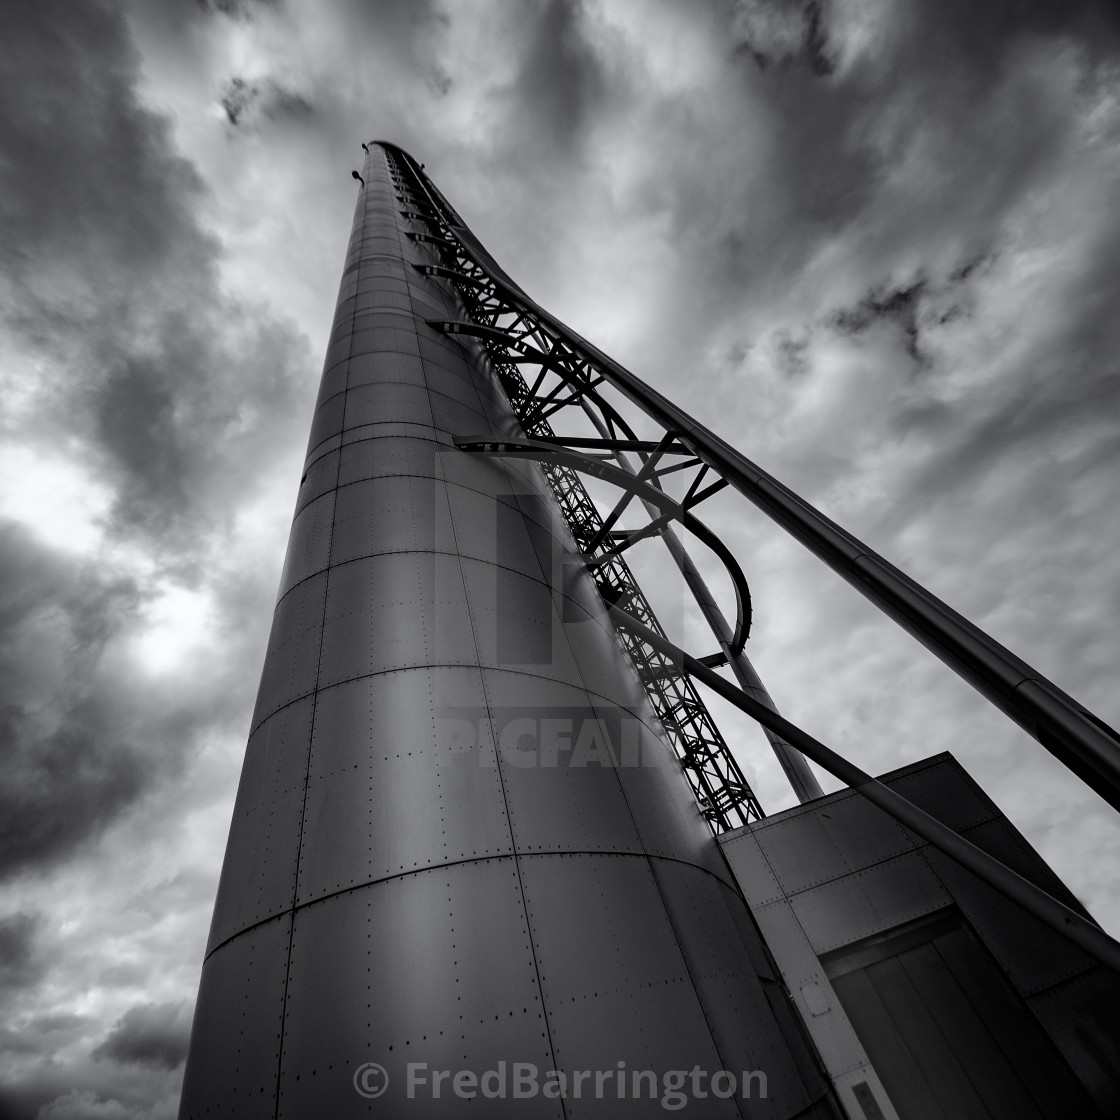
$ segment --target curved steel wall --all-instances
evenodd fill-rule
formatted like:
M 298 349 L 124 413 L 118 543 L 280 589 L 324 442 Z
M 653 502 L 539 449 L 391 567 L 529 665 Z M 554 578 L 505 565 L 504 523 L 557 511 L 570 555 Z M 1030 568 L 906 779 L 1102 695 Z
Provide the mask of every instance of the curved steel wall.
M 384 150 L 370 146 L 206 954 L 180 1117 L 442 1116 L 617 1117 L 661 1114 L 661 1104 L 618 1098 L 617 1079 L 583 1085 L 578 1099 L 462 1097 L 445 1081 L 438 1101 L 428 1088 L 406 1097 L 407 1063 L 479 1074 L 523 1061 L 540 1070 L 637 1071 L 670 1071 L 763 1071 L 767 1096 L 691 1101 L 681 1111 L 707 1117 L 833 1115 L 825 1091 L 745 906 L 605 617 L 591 580 L 561 561 L 576 549 L 536 464 L 500 464 L 454 450 L 452 435 L 519 435 L 509 404 L 486 371 L 485 357 L 427 327 L 423 320 L 463 315 L 453 289 L 411 267 L 429 258 L 406 234 L 422 227 L 404 213 Z M 356 1091 L 354 1072 L 369 1061 L 386 1067 L 390 1087 L 376 1100 Z M 557 748 L 555 733 L 568 728 L 591 730 L 590 753 Z M 606 733 L 614 766 L 595 758 L 595 727 Z

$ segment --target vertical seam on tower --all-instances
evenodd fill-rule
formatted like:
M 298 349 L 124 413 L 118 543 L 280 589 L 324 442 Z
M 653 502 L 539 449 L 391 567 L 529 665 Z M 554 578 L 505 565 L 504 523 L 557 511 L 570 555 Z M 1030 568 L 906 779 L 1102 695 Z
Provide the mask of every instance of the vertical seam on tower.
M 342 447 L 340 443 L 334 485 L 332 489 L 333 501 L 325 572 L 319 646 L 312 706 L 312 717 L 308 740 L 304 790 L 300 819 L 299 840 L 297 848 L 295 881 L 292 894 L 285 975 L 284 994 L 282 1003 L 274 1105 L 274 1120 L 279 1120 L 284 1041 L 286 1032 L 286 1011 L 289 992 L 294 929 L 302 866 L 302 850 L 305 828 L 311 765 L 320 690 L 321 663 L 326 631 L 334 531 L 337 512 L 337 493 L 341 469 Z M 355 271 L 356 281 L 360 283 L 363 259 L 361 250 L 365 242 L 366 214 L 365 184 L 359 186 L 358 203 L 361 215 L 358 265 Z M 343 392 L 343 407 L 340 431 L 345 432 L 346 416 L 346 402 L 349 390 L 350 366 L 357 309 L 357 300 L 350 314 L 351 319 L 346 386 Z M 367 154 L 363 167 L 367 183 L 370 177 L 370 153 Z
M 682 945 L 677 926 L 672 917 L 645 842 L 639 829 L 620 777 L 616 774 L 620 794 L 634 829 L 648 873 L 651 878 L 683 966 L 694 994 L 695 1001 L 709 1035 L 716 1056 L 725 1067 L 723 1056 L 695 978 Z M 543 989 L 540 983 L 540 972 L 532 937 L 531 925 L 518 856 L 516 840 L 513 834 L 513 823 L 509 811 L 502 772 L 500 751 L 496 751 L 495 756 L 513 848 L 513 857 L 527 923 L 530 929 L 531 950 L 541 998 L 542 1010 L 550 1047 L 555 1062 L 555 1054 Z M 488 712 L 490 708 L 485 679 L 480 662 L 479 671 Z M 552 573 L 545 572 L 543 562 L 537 557 L 547 587 L 552 587 Z M 584 694 L 590 698 L 586 679 L 577 662 L 577 668 L 583 687 Z M 512 493 L 519 510 L 524 514 L 514 486 Z M 474 621 L 468 600 L 467 609 L 471 622 L 472 634 L 474 634 Z M 735 1102 L 734 1108 L 740 1117 L 745 1116 L 739 1102 Z M 453 513 L 451 519 L 452 534 L 457 538 Z M 462 569 L 462 559 L 460 555 L 459 563 L 461 577 L 465 580 Z M 502 470 L 508 477 L 511 473 L 503 463 Z M 520 428 L 520 420 L 513 411 L 514 417 Z M 568 1115 L 560 1098 L 564 1116 Z M 477 635 L 475 642 L 477 652 Z
M 720 1069 L 730 1068 L 725 1060 L 707 1013 L 706 1007 L 682 944 L 677 925 L 674 920 L 652 862 L 654 858 L 648 850 L 618 771 L 621 767 L 613 767 L 619 791 L 642 852 L 643 859 L 656 891 L 694 995 L 695 1000 L 710 1036 L 715 1053 L 721 1064 Z M 591 700 L 592 695 L 578 659 L 573 658 L 585 695 Z M 745 1116 L 740 1104 L 732 1099 L 739 1117 Z M 550 574 L 545 572 L 543 564 L 537 556 L 547 583 L 551 586 Z M 594 710 L 597 706 L 592 698 L 591 705 Z M 676 754 L 670 751 L 671 756 L 676 762 Z
M 518 848 L 505 787 L 500 750 L 495 750 L 495 762 L 511 843 L 511 853 L 529 940 L 529 945 L 548 1043 L 554 1069 L 559 1069 L 546 1000 L 540 973 L 540 968 L 533 937 L 532 920 L 529 912 L 520 865 Z M 491 738 L 494 739 L 490 700 L 481 658 L 478 658 L 478 672 L 488 719 L 491 723 Z M 466 603 L 468 616 L 477 657 L 478 651 L 478 641 L 473 613 L 468 596 Z M 460 574 L 465 591 L 466 583 L 461 554 L 458 558 Z M 450 520 L 452 534 L 458 545 L 454 514 L 452 510 Z M 563 1097 L 558 1097 L 562 1116 L 566 1118 L 568 1114 Z
M 516 876 L 529 942 L 529 947 L 547 1040 L 553 1069 L 559 1069 L 534 940 L 532 927 L 519 860 L 519 854 L 507 797 L 501 763 L 500 751 L 495 750 L 495 762 L 511 844 L 511 856 Z M 491 735 L 493 739 L 493 726 L 490 701 L 481 659 L 478 654 L 478 638 L 469 596 L 464 595 L 474 645 L 480 684 L 488 718 L 491 722 Z M 456 547 L 460 578 L 465 592 L 466 581 L 461 554 L 458 550 L 458 538 L 454 512 L 449 503 L 448 510 L 451 531 Z M 564 1097 L 558 1097 L 561 1113 L 565 1119 L 568 1115 Z M 422 357 L 421 364 L 427 386 L 427 373 Z M 503 465 L 503 474 L 510 475 Z

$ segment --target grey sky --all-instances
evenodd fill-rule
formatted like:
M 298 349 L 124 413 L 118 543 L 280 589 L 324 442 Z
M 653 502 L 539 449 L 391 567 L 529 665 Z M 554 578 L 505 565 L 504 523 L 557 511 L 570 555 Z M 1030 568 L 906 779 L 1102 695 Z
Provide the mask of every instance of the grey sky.
M 6 479 L 0 506 L 0 1117 L 172 1117 L 208 922 L 353 208 L 360 140 L 390 138 L 413 152 L 506 270 L 548 309 L 670 396 L 1114 724 L 1120 723 L 1117 676 L 1120 305 L 1120 28 L 1109 3 L 672 2 L 229 0 L 110 3 L 15 0 L 0 13 L 0 460 Z M 752 655 L 786 714 L 872 772 L 951 749 L 1104 924 L 1120 933 L 1120 827 L 1114 814 L 1026 737 L 739 499 L 722 494 L 707 516 L 742 553 L 756 606 Z M 712 704 L 769 810 L 791 803 L 760 735 L 733 712 Z M 707 650 L 700 621 L 653 553 L 636 561 L 658 601 Z

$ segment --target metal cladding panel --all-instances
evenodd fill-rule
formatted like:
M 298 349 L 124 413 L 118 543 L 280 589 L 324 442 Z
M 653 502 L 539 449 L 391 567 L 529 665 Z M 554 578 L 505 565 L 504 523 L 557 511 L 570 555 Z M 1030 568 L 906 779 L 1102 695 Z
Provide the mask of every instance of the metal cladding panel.
M 369 479 L 338 488 L 331 559 L 336 564 L 376 554 L 410 551 L 429 551 L 436 547 L 436 503 L 445 504 L 442 493 L 437 494 L 434 480 L 409 476 Z
M 308 1117 L 430 1116 L 557 1117 L 564 1115 L 554 1100 L 464 1100 L 453 1095 L 446 1081 L 439 1101 L 422 1092 L 406 1099 L 407 1063 L 426 1063 L 430 1069 L 496 1070 L 499 1062 L 530 1062 L 543 1069 L 554 1067 L 515 861 L 504 857 L 415 873 L 339 895 L 299 910 L 296 917 L 290 965 L 277 1116 L 304 1120 Z M 374 1102 L 364 1099 L 354 1090 L 354 1071 L 364 1062 L 377 1062 L 388 1072 L 389 1090 Z
M 420 351 L 416 332 L 410 315 L 401 312 L 387 313 L 375 311 L 363 316 L 358 326 L 349 336 L 350 356 L 384 351 L 418 356 Z
M 924 810 L 934 815 L 950 828 L 959 831 L 998 816 L 998 812 L 980 793 L 964 772 L 948 761 L 939 761 L 890 778 L 891 788 Z M 918 844 L 923 842 L 916 838 Z
M 347 386 L 349 369 L 349 362 L 344 359 L 333 363 L 323 371 L 314 411 L 318 412 L 322 405 L 335 396 L 344 392 Z
M 386 293 L 407 294 L 411 288 L 407 277 L 375 275 L 377 255 L 366 254 L 362 275 L 364 294 L 370 296 L 379 296 Z M 370 299 L 365 306 L 364 310 L 371 310 L 380 305 L 378 300 Z M 357 299 L 357 278 L 353 289 L 348 298 Z M 370 267 L 371 261 L 375 266 L 375 272 L 371 273 Z M 340 310 L 346 311 L 351 309 L 344 307 L 340 304 Z
M 476 403 L 473 407 L 437 392 L 431 392 L 431 405 L 433 422 L 437 429 L 455 435 L 492 430 L 491 419 L 480 410 L 480 404 Z
M 591 692 L 598 697 L 642 718 L 660 734 L 660 724 L 648 701 L 648 697 L 632 664 L 626 657 L 609 623 L 585 612 L 583 608 L 587 600 L 587 581 L 582 577 L 574 581 L 566 581 L 566 596 L 560 604 L 569 645 Z M 667 748 L 656 757 L 675 757 Z
M 483 493 L 492 494 L 497 500 L 508 501 L 509 495 L 527 492 L 542 495 L 547 485 L 538 464 L 529 462 L 517 462 L 505 463 L 500 467 L 492 460 L 468 454 L 446 445 L 438 445 L 435 465 L 440 477 L 448 478 L 461 485 Z M 556 511 L 557 523 L 563 523 Z
M 469 354 L 462 343 L 456 339 L 430 330 L 418 335 L 421 354 L 429 368 L 440 368 L 464 362 L 473 364 Z
M 329 492 L 312 501 L 297 514 L 293 521 L 285 562 L 280 581 L 280 597 L 284 595 L 296 584 L 312 575 L 325 570 L 329 562 L 331 551 L 332 526 L 335 514 L 335 492 Z
M 357 275 L 348 269 L 343 275 L 336 303 L 336 313 L 344 313 L 343 309 L 348 305 L 348 301 L 352 301 L 357 291 Z M 336 322 L 339 316 L 336 314 Z
M 328 574 L 324 572 L 310 577 L 292 588 L 277 605 L 266 654 L 265 664 L 252 723 L 254 728 L 266 717 L 285 705 L 314 691 L 319 662 L 319 650 L 323 629 L 323 616 Z
M 760 847 L 754 830 L 743 830 L 740 835 L 722 838 L 720 843 L 748 903 L 754 910 L 776 900 L 785 898 L 785 894 Z
M 465 316 L 462 308 L 454 305 L 451 300 L 443 300 L 432 295 L 428 292 L 414 288 L 410 294 L 412 308 L 417 316 L 422 319 L 457 319 Z
M 309 451 L 314 449 L 331 436 L 341 432 L 343 425 L 345 398 L 344 394 L 337 394 L 328 398 L 314 413 L 308 444 Z
M 575 660 L 550 587 L 538 578 L 531 578 L 506 568 L 460 556 L 459 586 L 463 588 L 469 608 L 478 662 L 489 667 L 525 666 L 537 669 L 544 664 L 551 679 L 578 687 L 585 687 L 584 678 Z M 442 635 L 448 624 L 444 618 L 445 611 L 454 601 L 441 582 L 436 588 L 441 597 L 437 600 L 436 622 Z M 437 568 L 442 557 L 436 556 Z
M 478 492 L 467 487 L 448 483 L 445 488 L 447 507 L 440 525 L 438 537 L 442 547 L 453 546 L 463 556 L 490 563 L 499 563 L 502 567 L 535 579 L 547 581 L 551 588 L 551 569 L 547 575 L 534 544 L 530 528 L 522 518 L 510 519 L 503 523 L 500 545 L 498 539 L 498 503 L 492 494 Z
M 767 945 L 772 947 L 782 971 L 791 990 L 797 990 L 805 983 L 823 977 L 824 973 L 814 949 L 789 901 L 779 900 L 754 909 L 752 913 Z
M 291 918 L 286 915 L 250 929 L 208 957 L 204 965 L 192 1031 L 179 1114 L 181 1120 L 275 1120 L 276 1084 L 280 1055 Z
M 525 469 L 521 476 L 527 484 L 510 494 L 507 490 L 496 495 L 501 503 L 516 508 L 530 524 L 530 536 L 540 556 L 545 571 L 552 565 L 553 577 L 569 594 L 573 593 L 569 586 L 574 581 L 588 591 L 595 587 L 594 579 L 584 566 L 572 560 L 579 554 L 579 549 L 557 505 L 551 501 L 541 501 L 539 496 L 541 488 L 546 485 L 539 463 L 526 462 L 515 464 Z M 601 600 L 597 592 L 590 596 L 586 608 L 594 617 L 606 621 Z M 558 561 L 564 564 L 562 577 L 556 576 L 555 569 Z M 547 531 L 541 533 L 535 530 L 536 525 Z
M 647 859 L 633 856 L 572 855 L 559 857 L 521 857 L 519 861 L 533 941 L 557 1065 L 566 1070 L 601 1070 L 623 1061 L 627 1070 L 654 1070 L 660 1084 L 667 1071 L 698 1069 L 710 1073 L 724 1069 Z M 654 1105 L 629 1095 L 620 1101 L 615 1093 L 603 1098 L 567 1102 L 571 1117 L 648 1117 Z M 680 1114 L 736 1118 L 740 1112 L 732 1101 L 688 1101 Z
M 485 669 L 483 675 L 506 785 L 510 814 L 519 850 L 531 844 L 534 849 L 565 850 L 565 838 L 571 838 L 572 850 L 596 850 L 594 841 L 602 843 L 601 851 L 626 850 L 632 828 L 639 838 L 636 850 L 694 864 L 731 884 L 732 878 L 691 795 L 680 808 L 663 803 L 688 785 L 675 754 L 644 720 L 655 718 L 649 710 L 633 712 L 616 706 L 578 686 L 565 687 L 550 679 L 528 673 Z M 528 710 L 535 704 L 541 706 L 541 719 L 557 719 L 560 727 L 537 721 L 526 731 L 521 745 L 530 748 L 519 766 L 508 760 L 515 755 L 516 720 L 533 719 Z M 627 821 L 592 817 L 592 805 L 602 808 L 624 805 Z M 580 791 L 590 799 L 581 806 L 581 818 L 571 819 L 571 800 Z M 599 763 L 599 732 L 604 736 L 613 767 Z M 584 774 L 573 773 L 572 761 L 582 761 Z M 622 800 L 616 801 L 609 778 L 616 783 Z M 556 766 L 540 766 L 542 759 L 558 761 Z M 586 738 L 578 751 L 581 730 Z
M 413 475 L 423 477 L 437 477 L 437 459 L 441 450 L 439 445 L 427 439 L 386 435 L 342 446 L 337 485 L 342 486 L 367 479 L 398 475 Z
M 801 892 L 791 899 L 792 906 L 815 950 L 819 954 L 893 928 L 901 924 L 949 905 L 953 901 L 919 854 L 912 852 L 832 882 Z
M 1103 1116 L 1111 1117 L 1120 1116 L 1120 1086 L 1117 1081 L 1117 1072 L 1120 1068 L 1120 976 L 1098 966 L 1030 1000 L 1032 1008 L 1071 1067 L 1100 1108 Z
M 914 846 L 909 833 L 879 808 L 855 793 L 835 798 L 825 814 L 808 807 L 803 811 L 784 814 L 780 822 L 771 830 L 763 820 L 752 832 L 780 884 L 787 894 L 793 894 L 912 850 Z
M 485 711 L 479 671 L 419 668 L 370 676 L 325 690 L 319 696 L 307 788 L 307 801 L 299 875 L 298 905 L 341 890 L 434 865 L 513 852 L 500 781 L 492 756 L 480 757 L 479 746 L 446 743 L 444 704 L 455 701 L 461 710 Z
M 354 356 L 347 364 L 347 387 L 352 390 L 367 385 L 389 383 L 425 385 L 423 366 L 418 356 L 394 353 L 373 353 Z
M 994 855 L 1001 861 L 1072 908 L 1084 912 L 1084 906 L 1007 819 L 1001 815 L 963 830 L 960 833 L 981 849 Z
M 595 736 L 614 737 L 607 720 L 595 727 L 598 715 L 585 691 L 533 675 L 483 670 L 486 705 L 478 710 L 488 720 L 500 765 L 510 825 L 518 851 L 619 852 L 643 853 L 643 848 L 630 815 L 612 759 L 596 758 L 598 742 L 589 741 Z M 617 746 L 608 747 L 617 758 Z
M 436 382 L 438 388 L 434 390 L 444 397 L 456 402 L 479 414 L 485 415 L 492 409 L 503 414 L 509 407 L 496 396 L 496 390 L 486 393 L 480 392 L 479 379 L 459 376 L 440 376 Z
M 377 384 L 370 384 L 349 388 L 346 394 L 345 429 L 376 422 L 390 416 L 396 422 L 404 421 L 429 426 L 433 423 L 433 411 L 428 392 L 424 386 L 392 382 Z
M 688 865 L 653 858 L 650 863 L 677 940 L 704 1009 L 704 1015 L 718 1050 L 721 1068 L 735 1071 L 762 1070 L 767 1078 L 766 1099 L 744 1100 L 744 1110 L 753 1117 L 796 1115 L 824 1091 L 825 1083 L 808 1059 L 799 1065 L 793 1058 L 799 1028 L 780 985 L 767 967 L 761 976 L 755 971 L 757 935 L 746 920 L 737 921 L 733 911 L 743 912 L 742 899 L 723 882 Z M 781 1027 L 780 1034 L 772 1029 L 775 1018 Z
M 643 843 L 650 854 L 694 864 L 732 885 L 735 881 L 714 841 L 692 793 L 682 767 L 662 736 L 653 732 L 640 720 L 634 726 L 639 737 L 638 748 L 642 766 L 621 766 L 618 771 L 623 790 Z
M 331 568 L 321 662 L 320 688 L 371 673 L 438 663 L 477 665 L 474 637 L 457 557 L 430 553 L 397 553 L 363 558 Z
M 926 847 L 921 854 L 952 895 L 953 899 L 1019 990 L 1029 995 L 1083 973 L 1095 965 L 1093 959 L 1056 932 L 1043 925 L 1012 902 L 989 888 L 969 872 L 936 850 Z M 1014 865 L 1014 860 L 997 850 L 996 855 Z
M 407 291 L 382 290 L 378 295 L 375 305 L 378 309 L 391 309 L 413 313 L 413 303 Z M 370 310 L 368 307 L 356 307 L 355 311 Z
M 430 344 L 430 339 L 426 338 L 422 341 L 429 352 L 423 356 L 424 366 L 432 378 L 437 379 L 440 384 L 457 381 L 474 386 L 484 398 L 493 398 L 496 407 L 503 411 L 512 411 L 492 377 L 479 378 L 475 366 L 465 351 L 449 349 L 445 347 Z M 446 314 L 460 314 L 449 310 Z
M 207 951 L 250 925 L 290 909 L 294 897 L 312 726 L 313 705 L 310 696 L 279 710 L 267 719 L 250 735 L 230 831 L 227 856 L 219 885 Z
M 339 436 L 339 447 L 382 437 L 399 437 L 429 441 L 438 444 L 442 442 L 450 444 L 450 439 L 429 424 L 421 424 L 390 420 L 381 420 L 376 422 L 347 429 Z
M 755 834 L 762 852 L 787 895 L 838 878 L 851 870 L 842 853 L 833 843 L 818 813 L 810 813 L 784 820 L 776 842 L 760 828 Z
M 834 848 L 843 853 L 844 860 L 852 870 L 860 870 L 913 849 L 911 835 L 887 813 L 863 797 L 853 792 L 833 803 L 822 819 L 827 834 Z
M 297 512 L 322 495 L 335 489 L 339 468 L 340 451 L 336 450 L 326 450 L 310 459 L 303 475 L 297 497 L 296 506 Z
M 551 586 L 557 586 L 555 571 L 558 561 L 576 549 L 565 527 L 562 536 L 553 511 L 541 501 L 528 501 L 524 493 L 535 480 L 525 474 L 516 480 L 490 475 L 476 476 L 468 480 L 456 478 L 445 482 L 450 514 L 453 519 L 456 543 L 466 541 L 472 557 L 498 563 L 540 578 L 547 578 Z M 441 449 L 436 468 L 445 473 L 457 465 L 459 452 L 451 451 L 445 459 Z M 593 588 L 593 582 L 584 568 L 572 568 L 584 574 L 580 587 Z M 563 580 L 562 589 L 570 595 L 574 577 Z M 519 513 L 519 517 L 507 517 L 502 508 Z

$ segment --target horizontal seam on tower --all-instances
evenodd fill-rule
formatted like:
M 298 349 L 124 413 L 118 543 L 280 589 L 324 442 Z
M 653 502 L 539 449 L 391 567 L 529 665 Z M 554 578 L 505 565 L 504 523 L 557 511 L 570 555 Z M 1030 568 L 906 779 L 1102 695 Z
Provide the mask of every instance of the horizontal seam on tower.
M 337 432 L 316 444 L 309 450 L 304 469 L 308 470 L 317 462 L 339 448 L 333 448 L 316 455 L 314 459 L 310 458 L 311 453 L 316 450 L 331 439 L 341 438 L 343 432 Z M 416 421 L 394 420 L 373 421 L 368 425 L 356 425 L 353 431 L 360 427 L 396 424 L 407 424 L 417 427 L 429 428 L 435 431 L 444 431 L 433 424 L 424 424 Z M 454 450 L 459 450 L 451 443 L 427 437 L 419 437 L 401 436 L 402 439 L 414 438 L 421 439 Z M 369 436 L 340 446 L 355 446 L 360 443 L 372 441 L 376 439 L 395 438 L 383 436 Z
M 338 484 L 308 500 L 304 505 L 297 507 L 296 517 L 315 502 L 339 490 L 364 483 L 390 479 L 412 478 L 436 482 L 466 490 L 485 498 L 496 500 L 493 493 L 456 481 L 432 474 L 419 474 L 411 472 L 396 474 L 378 474 L 367 476 Z M 525 518 L 541 528 L 549 529 L 551 525 L 521 511 Z M 517 493 L 509 496 L 518 497 Z
M 587 855 L 648 860 L 660 860 L 693 869 L 704 873 L 729 890 L 734 888 L 709 868 L 685 859 L 646 851 L 611 851 L 599 849 L 558 849 L 545 851 L 515 851 L 463 858 L 406 870 L 339 889 L 273 913 L 250 924 L 225 938 L 206 953 L 203 964 L 214 954 L 238 938 L 288 914 L 294 915 L 310 907 L 356 891 L 425 873 L 472 864 L 517 858 L 524 859 Z
M 441 397 L 458 405 L 486 419 L 485 414 L 470 405 L 465 403 L 458 398 L 446 393 L 407 381 L 373 381 L 353 386 L 348 386 L 322 401 L 315 410 L 315 415 L 338 397 L 344 397 L 348 394 L 364 388 L 374 388 L 384 385 L 401 385 L 410 387 L 428 395 L 433 395 Z M 371 423 L 391 423 L 395 422 L 418 423 L 414 421 L 371 421 Z M 326 438 L 333 438 L 341 433 L 337 432 Z M 357 428 L 365 425 L 352 425 Z M 323 439 L 320 443 L 327 441 Z M 320 445 L 316 443 L 315 448 Z
M 257 732 L 264 723 L 286 709 L 319 693 L 361 680 L 394 673 L 436 669 L 469 669 L 481 672 L 496 672 L 527 677 L 584 692 L 637 718 L 656 734 L 656 727 L 652 726 L 633 709 L 583 684 L 574 684 L 557 678 L 506 667 L 482 666 L 476 661 L 469 664 L 458 662 L 427 663 L 394 667 L 358 675 L 321 687 L 317 687 L 279 706 L 250 728 L 250 737 Z M 680 759 L 667 743 L 666 749 L 679 763 Z M 657 714 L 653 712 L 654 721 L 658 720 Z
M 292 584 L 276 602 L 277 608 L 291 593 L 304 584 L 332 569 L 351 565 L 363 560 L 385 556 L 412 555 L 426 556 L 433 555 L 460 557 L 517 575 L 534 582 L 550 591 L 558 591 L 555 587 L 541 578 L 537 578 L 522 571 L 492 560 L 459 552 L 452 552 L 442 549 L 402 548 L 404 549 L 383 550 L 367 553 L 330 564 L 311 573 Z M 597 622 L 602 629 L 607 630 L 600 621 L 586 610 L 579 601 L 560 589 L 561 596 L 587 616 L 587 620 Z M 574 620 L 573 625 L 584 620 Z

